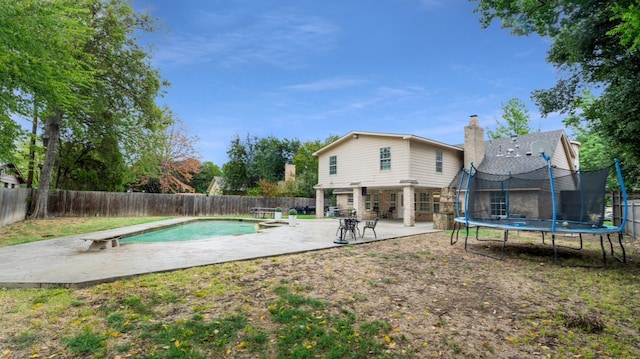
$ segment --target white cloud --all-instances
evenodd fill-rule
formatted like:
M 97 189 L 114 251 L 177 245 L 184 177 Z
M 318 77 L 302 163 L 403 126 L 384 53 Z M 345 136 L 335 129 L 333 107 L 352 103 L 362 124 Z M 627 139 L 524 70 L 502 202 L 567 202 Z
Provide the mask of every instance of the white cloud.
M 164 65 L 181 65 L 211 63 L 225 67 L 260 65 L 266 64 L 281 68 L 296 68 L 304 66 L 306 56 L 326 51 L 332 47 L 339 29 L 331 23 L 321 18 L 298 13 L 294 10 L 279 10 L 256 16 L 253 22 L 234 22 L 226 16 L 219 15 L 226 19 L 216 25 L 229 24 L 223 28 L 219 26 L 211 26 L 212 32 L 208 33 L 204 30 L 200 33 L 182 33 L 170 37 L 168 44 L 158 48 L 155 59 Z M 208 13 L 207 17 L 214 16 Z
M 355 78 L 338 78 L 320 80 L 313 82 L 298 84 L 285 87 L 286 90 L 303 91 L 319 91 L 332 90 L 346 88 L 361 85 L 367 81 Z

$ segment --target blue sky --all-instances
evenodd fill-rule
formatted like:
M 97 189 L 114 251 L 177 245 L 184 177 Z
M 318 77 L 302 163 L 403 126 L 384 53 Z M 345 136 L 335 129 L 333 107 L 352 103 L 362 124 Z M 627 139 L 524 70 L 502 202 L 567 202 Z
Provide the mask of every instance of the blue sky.
M 309 0 L 134 0 L 134 8 L 139 11 L 146 9 L 163 24 L 164 30 L 143 37 L 143 41 L 153 43 L 154 64 L 172 85 L 160 102 L 169 106 L 199 140 L 193 144 L 203 161 L 210 161 L 221 166 L 228 160 L 226 153 L 233 135 L 298 139 L 302 141 L 324 139 L 330 135 L 343 135 L 353 130 L 412 134 L 451 144 L 463 142 L 463 129 L 472 114 L 478 114 L 483 128 L 493 129 L 502 113 L 501 104 L 518 97 L 528 105 L 532 128 L 545 131 L 563 128 L 560 116 L 552 116 L 542 119 L 529 97 L 532 90 L 553 87 L 557 71 L 544 61 L 550 41 L 539 37 L 515 37 L 495 24 L 487 30 L 481 29 L 473 3 L 463 0 L 351 0 L 347 1 Z

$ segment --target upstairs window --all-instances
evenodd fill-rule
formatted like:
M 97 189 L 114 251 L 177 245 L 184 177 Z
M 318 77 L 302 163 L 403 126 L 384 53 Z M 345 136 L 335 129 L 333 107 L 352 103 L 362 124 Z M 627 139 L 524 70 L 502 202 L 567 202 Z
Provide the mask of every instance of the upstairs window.
M 390 147 L 383 147 L 385 148 L 380 148 L 380 170 L 390 170 L 391 168 L 391 158 Z
M 337 175 L 337 156 L 330 156 L 329 159 L 329 174 L 332 175 Z
M 436 150 L 436 164 L 435 162 L 436 168 L 436 172 L 438 173 L 442 173 L 443 171 L 443 152 L 440 150 Z

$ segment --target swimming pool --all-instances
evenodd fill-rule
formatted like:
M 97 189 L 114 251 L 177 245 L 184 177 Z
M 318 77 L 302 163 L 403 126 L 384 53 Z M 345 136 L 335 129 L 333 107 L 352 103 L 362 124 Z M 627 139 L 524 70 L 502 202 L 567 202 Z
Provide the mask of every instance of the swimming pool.
M 198 240 L 218 236 L 239 235 L 256 233 L 258 228 L 256 223 L 241 221 L 203 220 L 199 220 L 147 232 L 121 238 L 120 243 L 137 243 L 160 242 L 168 242 L 194 240 Z

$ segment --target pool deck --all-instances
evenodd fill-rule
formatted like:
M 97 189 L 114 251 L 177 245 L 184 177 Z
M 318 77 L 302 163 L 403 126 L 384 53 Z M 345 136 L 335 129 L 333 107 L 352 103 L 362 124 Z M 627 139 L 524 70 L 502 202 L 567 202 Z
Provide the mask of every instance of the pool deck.
M 223 236 L 200 240 L 157 243 L 132 243 L 122 244 L 118 247 L 99 250 L 89 250 L 91 241 L 82 240 L 88 234 L 71 236 L 0 248 L 0 288 L 39 288 L 58 287 L 79 288 L 153 272 L 162 272 L 220 263 L 318 250 L 342 246 L 334 243 L 339 220 L 328 218 L 322 219 L 298 220 L 296 227 L 288 226 L 283 220 L 282 225 L 262 230 L 255 234 L 236 236 Z M 416 223 L 414 227 L 406 227 L 399 220 L 380 220 L 376 227 L 377 241 L 425 233 L 436 232 L 431 222 Z M 155 228 L 159 226 L 193 220 L 193 218 L 178 218 L 170 220 L 126 227 L 110 231 L 119 235 Z M 348 239 L 353 244 L 375 241 L 372 230 L 368 229 L 363 239 Z

